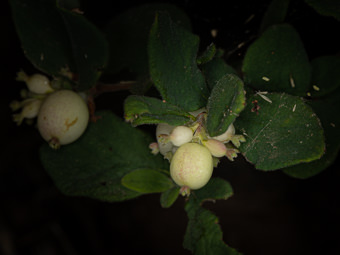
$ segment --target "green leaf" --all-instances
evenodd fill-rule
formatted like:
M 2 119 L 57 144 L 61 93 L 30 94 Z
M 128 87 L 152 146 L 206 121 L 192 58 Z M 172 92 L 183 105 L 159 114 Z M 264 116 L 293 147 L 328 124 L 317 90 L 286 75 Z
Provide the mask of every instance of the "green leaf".
M 216 47 L 212 42 L 203 53 L 197 58 L 197 62 L 199 65 L 204 64 L 210 61 L 214 58 L 215 55 L 217 50 L 216 51 Z
M 121 71 L 125 68 L 131 72 L 142 75 L 148 74 L 149 70 L 147 50 L 148 39 L 150 30 L 155 18 L 155 13 L 158 11 L 167 11 L 177 25 L 178 24 L 190 30 L 191 29 L 190 20 L 183 11 L 174 5 L 161 3 L 152 3 L 138 6 L 124 12 L 113 19 L 109 24 L 106 30 L 107 37 L 110 47 L 110 55 L 108 64 L 105 73 L 115 74 Z
M 331 93 L 337 89 L 340 85 L 340 58 L 337 56 L 322 56 L 311 61 L 312 71 L 311 87 L 310 87 L 309 91 L 312 97 L 319 97 L 324 96 Z
M 244 79 L 245 84 L 249 85 L 257 90 L 266 91 L 285 92 L 294 95 L 305 96 L 310 86 L 311 73 L 311 69 L 309 61 L 303 45 L 299 36 L 295 29 L 291 26 L 286 24 L 272 26 L 267 29 L 248 49 L 245 56 L 243 65 Z
M 174 185 L 173 181 L 166 175 L 159 170 L 151 169 L 137 169 L 125 175 L 122 179 L 122 185 L 132 190 L 142 193 L 160 193 L 172 188 Z
M 179 195 L 180 187 L 174 187 L 165 191 L 161 194 L 160 202 L 162 207 L 165 208 L 169 208 L 177 199 Z
M 207 120 L 207 128 L 210 136 L 216 136 L 221 134 L 225 132 L 229 126 L 236 118 L 239 114 L 245 107 L 245 96 L 244 91 L 243 84 L 242 80 L 233 74 L 227 74 L 220 79 L 216 84 L 213 89 L 209 98 L 207 106 L 208 113 Z
M 334 110 L 336 111 L 340 109 L 340 90 L 338 89 L 337 91 L 333 92 L 331 96 L 309 102 L 313 109 L 319 117 L 324 128 L 326 148 L 325 153 L 320 159 L 309 163 L 297 165 L 284 169 L 284 172 L 289 175 L 296 178 L 305 179 L 313 176 L 321 172 L 326 169 L 333 164 L 337 157 L 340 149 L 340 120 L 337 114 L 335 114 Z
M 77 90 L 86 90 L 93 86 L 96 82 L 106 62 L 108 53 L 107 44 L 103 36 L 98 29 L 81 15 L 56 6 L 56 1 L 52 0 L 38 0 L 34 1 L 28 0 L 10 0 L 14 20 L 17 32 L 21 41 L 23 50 L 26 56 L 32 63 L 35 67 L 44 72 L 54 76 L 67 76 L 66 72 L 71 72 L 77 79 L 74 85 Z
M 205 106 L 209 93 L 203 76 L 200 70 L 198 69 L 196 60 L 199 43 L 199 37 L 191 33 L 179 26 L 170 19 L 169 15 L 159 12 L 151 29 L 148 47 L 150 70 L 151 77 L 156 87 L 164 100 L 181 108 L 186 111 L 193 111 Z
M 284 22 L 287 12 L 290 1 L 291 0 L 273 0 L 269 5 L 262 19 L 260 30 L 261 34 L 263 32 L 269 27 L 273 25 L 279 24 Z
M 241 144 L 239 149 L 249 162 L 255 164 L 256 169 L 265 170 L 274 170 L 290 166 L 304 162 L 310 162 L 319 158 L 323 155 L 325 147 L 323 131 L 319 119 L 310 107 L 303 102 L 300 98 L 282 93 L 268 93 L 265 100 L 257 94 L 249 98 L 247 102 L 247 106 L 240 116 L 234 123 L 236 129 L 245 136 L 246 142 Z
M 340 4 L 338 0 L 305 0 L 306 3 L 312 7 L 320 14 L 326 16 L 331 16 L 335 18 L 340 21 Z
M 152 142 L 152 138 L 148 136 L 139 130 L 132 127 L 110 112 L 103 111 L 96 114 L 101 117 L 96 123 L 90 123 L 88 128 L 83 136 L 75 142 L 71 144 L 63 146 L 58 150 L 53 150 L 46 144 L 40 149 L 40 157 L 43 165 L 57 186 L 64 194 L 74 196 L 84 196 L 107 201 L 120 201 L 133 198 L 142 194 L 129 189 L 121 184 L 121 179 L 128 173 L 138 169 L 168 169 L 167 163 L 162 157 L 151 154 L 148 145 Z
M 225 62 L 222 58 L 218 57 L 215 57 L 210 61 L 202 65 L 202 71 L 205 77 L 210 90 L 214 89 L 213 88 L 220 79 L 224 76 L 228 74 L 237 74 L 236 70 L 234 68 L 227 64 Z
M 190 202 L 186 204 L 185 209 L 188 215 L 189 219 L 187 229 L 185 234 L 183 246 L 194 254 L 197 255 L 237 255 L 241 254 L 234 249 L 226 245 L 223 241 L 223 234 L 219 225 L 218 224 L 218 218 L 212 213 L 208 210 L 201 207 L 198 204 Z
M 223 234 L 218 222 L 218 218 L 208 210 L 201 207 L 201 203 L 204 201 L 214 199 L 226 199 L 232 195 L 232 188 L 228 182 L 219 178 L 212 178 L 206 186 L 199 190 L 194 191 L 194 194 L 190 195 L 189 201 L 186 203 L 185 207 L 189 220 L 184 239 L 184 247 L 196 255 L 235 255 L 240 254 L 234 249 L 226 245 L 223 241 Z
M 202 188 L 198 190 L 193 191 L 195 197 L 199 203 L 203 203 L 205 201 L 215 200 L 218 199 L 222 199 L 226 200 L 227 199 L 233 195 L 233 191 L 232 187 L 229 182 L 223 179 L 215 177 L 216 178 L 211 178 L 207 184 Z
M 165 102 L 159 99 L 145 96 L 132 95 L 127 97 L 124 104 L 125 119 L 130 122 L 135 126 L 145 124 L 150 124 L 167 123 L 170 125 L 182 125 L 190 121 L 192 116 L 190 114 L 183 111 L 178 107 Z

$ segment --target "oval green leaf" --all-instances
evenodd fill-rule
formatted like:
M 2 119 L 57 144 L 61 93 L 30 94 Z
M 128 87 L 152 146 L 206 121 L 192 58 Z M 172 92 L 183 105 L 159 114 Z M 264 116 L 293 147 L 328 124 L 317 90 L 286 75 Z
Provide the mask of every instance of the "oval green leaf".
M 162 193 L 160 199 L 160 203 L 163 208 L 167 208 L 171 207 L 171 206 L 177 199 L 179 195 L 180 189 L 181 188 L 176 186 L 172 188 L 167 190 Z
M 340 89 L 338 89 L 329 96 L 321 99 L 311 101 L 309 103 L 313 109 L 318 115 L 324 128 L 326 148 L 325 154 L 318 160 L 308 163 L 294 166 L 284 169 L 284 172 L 289 175 L 296 178 L 305 179 L 314 176 L 319 173 L 331 166 L 337 158 L 340 148 L 340 120 L 336 112 L 336 111 L 340 109 Z
M 237 74 L 236 70 L 225 62 L 222 58 L 218 57 L 214 57 L 212 60 L 202 65 L 202 71 L 205 77 L 210 90 L 214 89 L 213 88 L 220 79 L 224 76 L 228 74 Z
M 178 107 L 165 102 L 159 99 L 150 97 L 142 96 L 132 95 L 127 97 L 124 103 L 125 119 L 133 125 L 135 126 L 145 124 L 151 124 L 166 123 L 170 125 L 176 125 L 174 126 L 182 125 L 190 121 L 192 116 L 190 114 L 183 111 Z
M 237 119 L 234 124 L 236 129 L 245 136 L 246 142 L 242 143 L 239 149 L 248 161 L 254 164 L 257 169 L 264 170 L 274 170 L 305 162 L 310 162 L 319 158 L 324 154 L 325 146 L 323 130 L 319 119 L 310 107 L 303 102 L 300 98 L 285 94 L 271 93 L 265 95 L 265 99 L 258 94 L 253 96 L 248 99 L 246 108 Z
M 312 70 L 312 74 L 311 85 L 309 91 L 312 97 L 319 97 L 324 96 L 331 93 L 337 89 L 340 85 L 340 57 L 336 56 L 323 56 L 315 59 L 311 61 Z
M 50 0 L 10 0 L 14 20 L 19 38 L 20 38 L 23 50 L 26 56 L 36 68 L 48 74 L 55 76 L 63 76 L 68 77 L 71 73 L 76 82 L 74 83 L 75 89 L 82 91 L 91 88 L 96 82 L 107 61 L 108 49 L 106 41 L 100 31 L 82 15 L 60 8 L 56 6 L 56 1 Z
M 199 37 L 191 33 L 173 22 L 168 14 L 160 12 L 156 17 L 150 33 L 148 48 L 150 70 L 151 78 L 162 97 L 166 101 L 181 108 L 186 111 L 193 111 L 205 106 L 209 93 L 203 76 L 196 63 L 199 41 Z
M 183 11 L 174 5 L 162 3 L 150 3 L 135 7 L 124 12 L 111 20 L 105 32 L 110 48 L 110 55 L 107 67 L 105 72 L 111 74 L 115 74 L 125 69 L 136 74 L 143 75 L 148 74 L 149 70 L 147 49 L 148 39 L 151 27 L 154 21 L 156 12 L 159 11 L 167 11 L 174 21 L 176 23 L 190 30 L 191 28 L 190 20 Z
M 58 150 L 53 150 L 46 144 L 40 149 L 40 157 L 43 165 L 55 184 L 64 194 L 72 196 L 84 196 L 107 201 L 120 201 L 133 198 L 142 194 L 127 188 L 121 184 L 121 179 L 128 173 L 140 168 L 151 169 L 168 169 L 168 164 L 160 155 L 154 156 L 148 148 L 149 144 L 153 141 L 151 137 L 121 120 L 121 119 L 110 112 L 104 111 L 96 114 L 101 117 L 95 123 L 91 123 L 83 136 L 78 140 L 71 144 L 63 146 Z
M 137 169 L 125 175 L 122 179 L 122 185 L 132 190 L 142 193 L 160 193 L 172 188 L 174 184 L 170 177 L 166 175 L 158 170 L 150 169 Z
M 210 136 L 215 136 L 219 135 L 223 133 L 227 130 L 229 126 L 236 118 L 239 114 L 245 107 L 245 97 L 243 83 L 241 79 L 237 76 L 233 74 L 227 74 L 220 79 L 216 84 L 213 89 L 209 98 L 207 106 L 208 113 L 207 120 L 207 128 Z
M 185 234 L 183 246 L 194 254 L 205 255 L 223 255 L 227 254 L 232 255 L 241 255 L 236 250 L 230 247 L 223 242 L 223 234 L 218 222 L 218 218 L 211 212 L 201 206 L 203 202 L 207 200 L 226 199 L 230 197 L 233 192 L 230 183 L 220 178 L 212 178 L 206 186 L 201 189 L 195 191 L 190 197 L 185 207 L 189 220 Z
M 305 96 L 310 86 L 311 73 L 311 69 L 309 61 L 303 45 L 299 36 L 295 29 L 291 26 L 286 24 L 270 26 L 248 49 L 245 56 L 242 69 L 244 73 L 244 83 L 260 91 L 266 91 L 285 92 L 294 95 Z

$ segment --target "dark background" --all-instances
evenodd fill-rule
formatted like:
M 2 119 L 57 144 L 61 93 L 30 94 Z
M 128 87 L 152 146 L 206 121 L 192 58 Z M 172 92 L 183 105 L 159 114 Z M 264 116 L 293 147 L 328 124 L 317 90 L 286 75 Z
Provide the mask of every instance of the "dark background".
M 0 72 L 1 86 L 0 100 L 1 120 L 0 189 L 0 254 L 10 255 L 17 254 L 73 254 L 139 254 L 143 252 L 147 254 L 191 254 L 181 247 L 188 219 L 183 209 L 184 199 L 180 197 L 170 209 L 160 208 L 159 195 L 147 195 L 133 200 L 120 203 L 106 203 L 86 198 L 66 197 L 57 190 L 39 161 L 38 150 L 43 141 L 34 127 L 25 125 L 18 127 L 12 121 L 9 103 L 19 97 L 19 92 L 23 85 L 14 80 L 16 73 L 21 67 L 28 71 L 35 71 L 23 54 L 12 22 L 8 2 L 4 1 L 1 8 Z M 320 174 L 307 180 L 298 180 L 287 176 L 279 171 L 265 173 L 254 169 L 240 157 L 234 163 L 223 161 L 217 171 L 219 175 L 229 180 L 234 189 L 234 196 L 228 200 L 206 203 L 205 207 L 212 210 L 219 218 L 224 234 L 224 241 L 246 255 L 292 254 L 340 254 L 339 235 L 340 200 L 338 195 L 339 171 L 333 166 Z M 256 36 L 262 16 L 269 1 L 208 1 L 204 2 L 188 1 L 167 1 L 176 4 L 187 12 L 193 23 L 193 31 L 201 37 L 201 44 L 203 48 L 213 41 L 228 52 L 234 52 L 229 57 L 234 60 L 242 59 L 243 49 L 235 50 L 238 44 Z M 301 1 L 293 1 L 287 19 L 299 32 L 311 59 L 321 55 L 339 53 L 339 23 L 335 19 L 321 16 Z M 99 27 L 103 26 L 113 15 L 144 1 L 88 1 L 83 1 L 82 8 L 88 18 Z M 121 109 L 122 101 L 129 93 L 121 92 L 107 96 L 116 100 L 118 105 L 111 108 L 118 114 L 122 114 Z M 218 37 L 213 39 L 210 34 L 211 29 L 219 29 Z M 251 15 L 255 15 L 249 23 L 244 23 Z M 103 96 L 100 101 L 108 98 Z

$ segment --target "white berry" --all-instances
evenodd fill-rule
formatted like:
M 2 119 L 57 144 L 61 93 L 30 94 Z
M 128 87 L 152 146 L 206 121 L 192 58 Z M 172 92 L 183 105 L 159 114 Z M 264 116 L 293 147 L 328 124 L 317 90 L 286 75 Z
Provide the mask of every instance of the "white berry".
M 59 148 L 60 145 L 65 145 L 73 142 L 79 138 L 85 131 L 89 120 L 89 111 L 86 103 L 78 94 L 70 90 L 61 90 L 51 94 L 46 97 L 41 106 L 38 116 L 38 128 L 41 135 L 49 143 L 52 148 Z
M 168 152 L 172 151 L 173 145 L 171 142 L 166 139 L 164 139 L 164 136 L 167 137 L 175 127 L 171 125 L 169 125 L 165 123 L 161 123 L 157 125 L 156 132 L 156 136 L 159 148 L 158 148 L 160 153 L 165 156 Z
M 173 129 L 170 135 L 170 140 L 173 144 L 175 146 L 180 146 L 191 141 L 193 137 L 193 132 L 191 128 L 184 126 L 177 126 L 177 127 Z
M 51 87 L 50 80 L 45 75 L 39 74 L 37 73 L 30 76 L 27 75 L 24 71 L 20 71 L 17 75 L 17 80 L 26 82 L 26 84 L 29 90 L 30 91 L 37 94 L 45 94 L 53 92 L 53 88 Z
M 177 150 L 173 156 L 170 165 L 170 173 L 173 180 L 180 186 L 185 186 L 191 189 L 199 189 L 206 185 L 210 179 L 212 175 L 213 169 L 213 159 L 211 154 L 209 150 L 205 147 L 197 143 L 186 143 L 177 149 Z

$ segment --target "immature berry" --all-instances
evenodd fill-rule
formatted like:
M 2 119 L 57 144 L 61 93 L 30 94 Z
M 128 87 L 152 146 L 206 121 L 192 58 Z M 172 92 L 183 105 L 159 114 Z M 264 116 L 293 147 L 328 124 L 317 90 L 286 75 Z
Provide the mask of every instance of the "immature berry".
M 54 92 L 46 97 L 41 106 L 38 116 L 38 128 L 42 137 L 48 142 L 52 148 L 58 148 L 62 145 L 71 143 L 78 139 L 84 132 L 88 124 L 89 116 L 89 111 L 86 103 L 78 94 L 70 90 L 61 90 Z
M 203 145 L 206 146 L 214 157 L 222 157 L 226 155 L 227 149 L 224 143 L 220 141 L 213 139 L 209 139 L 205 141 L 203 141 Z
M 25 100 L 22 102 L 21 103 L 16 101 L 12 102 L 12 108 L 14 109 L 19 107 L 19 108 L 23 107 L 22 108 L 21 112 L 13 115 L 13 120 L 18 124 L 16 125 L 20 125 L 25 118 L 28 119 L 32 119 L 36 117 L 37 117 L 41 104 L 42 100 L 40 99 L 27 99 L 29 100 Z
M 184 126 L 177 126 L 177 127 L 173 129 L 170 135 L 170 140 L 173 144 L 175 146 L 180 146 L 191 141 L 193 137 L 193 132 L 191 128 Z
M 51 87 L 50 80 L 45 75 L 39 74 L 37 73 L 30 76 L 29 76 L 23 71 L 21 71 L 17 73 L 17 78 L 15 78 L 19 81 L 24 81 L 26 84 L 29 90 L 30 91 L 37 94 L 45 94 L 53 92 L 53 88 Z
M 210 180 L 213 170 L 213 159 L 211 154 L 209 150 L 205 147 L 197 143 L 186 143 L 178 148 L 171 160 L 170 167 L 170 173 L 173 180 L 180 186 L 186 186 L 192 189 L 199 189 L 203 187 Z
M 165 156 L 168 152 L 172 151 L 173 145 L 168 139 L 164 139 L 164 136 L 167 137 L 175 127 L 171 125 L 169 125 L 165 123 L 161 123 L 157 125 L 156 132 L 156 136 L 159 148 L 158 146 L 158 148 L 160 153 Z

